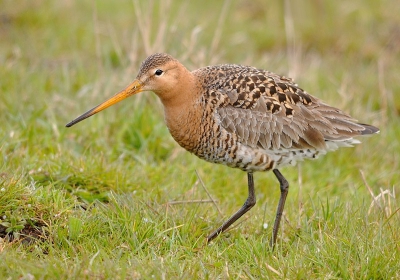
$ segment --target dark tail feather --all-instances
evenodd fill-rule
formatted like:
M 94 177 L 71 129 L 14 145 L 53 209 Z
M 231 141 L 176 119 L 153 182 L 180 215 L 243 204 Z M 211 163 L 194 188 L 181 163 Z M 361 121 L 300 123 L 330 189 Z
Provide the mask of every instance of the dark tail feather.
M 358 124 L 364 127 L 364 129 L 361 133 L 361 135 L 367 135 L 372 134 L 379 133 L 379 128 L 372 126 L 373 125 L 363 124 L 360 123 Z

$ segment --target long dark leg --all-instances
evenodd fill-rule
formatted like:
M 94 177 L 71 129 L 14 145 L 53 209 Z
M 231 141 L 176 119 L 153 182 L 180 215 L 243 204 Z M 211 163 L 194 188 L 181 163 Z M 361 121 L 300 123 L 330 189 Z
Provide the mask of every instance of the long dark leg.
M 207 242 L 209 242 L 215 238 L 224 231 L 237 220 L 248 211 L 256 204 L 256 198 L 255 194 L 253 177 L 253 173 L 249 172 L 248 175 L 248 197 L 243 206 L 233 215 L 220 227 L 207 237 Z
M 273 172 L 277 178 L 280 184 L 280 188 L 281 194 L 276 214 L 276 218 L 274 224 L 273 231 L 273 235 L 270 242 L 270 246 L 273 247 L 275 245 L 279 228 L 282 215 L 284 208 L 285 203 L 289 188 L 289 185 L 287 181 L 278 169 L 274 169 Z

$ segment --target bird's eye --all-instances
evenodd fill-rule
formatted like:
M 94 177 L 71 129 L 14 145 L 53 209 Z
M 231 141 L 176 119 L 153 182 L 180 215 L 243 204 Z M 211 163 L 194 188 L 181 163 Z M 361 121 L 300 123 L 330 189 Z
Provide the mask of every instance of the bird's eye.
M 163 70 L 159 69 L 158 68 L 155 72 L 156 77 L 157 76 L 161 76 L 163 74 Z

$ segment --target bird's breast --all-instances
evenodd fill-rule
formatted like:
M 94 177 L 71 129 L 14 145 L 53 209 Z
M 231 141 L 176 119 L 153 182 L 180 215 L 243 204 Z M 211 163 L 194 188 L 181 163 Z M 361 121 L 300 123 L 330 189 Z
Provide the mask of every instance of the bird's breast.
M 190 152 L 194 152 L 199 144 L 202 129 L 201 124 L 201 112 L 199 108 L 193 104 L 189 105 L 174 107 L 165 108 L 165 118 L 166 124 L 169 130 L 171 135 L 178 144 Z

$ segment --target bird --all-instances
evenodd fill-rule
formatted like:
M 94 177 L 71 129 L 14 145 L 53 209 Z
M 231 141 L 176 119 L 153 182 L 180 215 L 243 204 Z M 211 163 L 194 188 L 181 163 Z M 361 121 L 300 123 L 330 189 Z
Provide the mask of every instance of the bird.
M 164 108 L 164 119 L 170 133 L 176 142 L 189 152 L 206 161 L 240 169 L 247 173 L 248 196 L 241 208 L 207 237 L 207 244 L 225 231 L 256 204 L 256 200 L 253 173 L 272 170 L 279 183 L 280 195 L 270 244 L 273 248 L 277 241 L 280 223 L 289 189 L 289 183 L 279 170 L 283 167 L 293 165 L 305 159 L 313 159 L 342 147 L 350 147 L 361 142 L 353 137 L 375 134 L 380 131 L 377 127 L 359 122 L 341 110 L 327 104 L 303 90 L 290 78 L 250 66 L 227 64 L 208 66 L 191 71 L 171 55 L 164 53 L 155 53 L 146 58 L 141 65 L 135 80 L 123 90 L 65 125 L 69 127 L 131 96 L 144 91 L 154 92 L 159 98 Z

